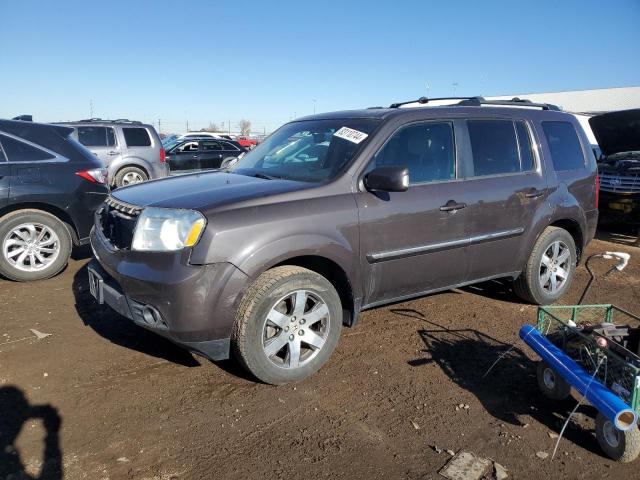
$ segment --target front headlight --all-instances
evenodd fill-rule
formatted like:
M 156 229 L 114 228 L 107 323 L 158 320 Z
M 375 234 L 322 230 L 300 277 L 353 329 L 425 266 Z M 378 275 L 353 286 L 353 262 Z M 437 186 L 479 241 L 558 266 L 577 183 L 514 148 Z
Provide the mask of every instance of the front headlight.
M 138 219 L 133 238 L 132 249 L 139 251 L 176 251 L 186 247 L 192 247 L 198 242 L 206 224 L 206 220 L 202 214 L 196 211 L 148 207 L 143 209 Z

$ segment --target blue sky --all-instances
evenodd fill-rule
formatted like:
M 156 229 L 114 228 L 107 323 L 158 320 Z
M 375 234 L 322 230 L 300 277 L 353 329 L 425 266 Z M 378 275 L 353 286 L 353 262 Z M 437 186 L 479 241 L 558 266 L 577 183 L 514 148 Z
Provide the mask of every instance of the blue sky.
M 314 103 L 318 112 L 387 104 L 424 95 L 437 96 L 452 95 L 455 86 L 457 95 L 490 95 L 640 85 L 640 0 L 578 1 L 345 1 L 304 2 L 276 1 L 63 1 L 0 0 L 0 118 L 29 112 L 39 121 L 69 120 L 89 117 L 91 98 L 94 116 L 105 118 L 130 118 L 153 122 L 162 119 L 163 131 L 183 131 L 186 119 L 194 129 L 230 119 L 232 130 L 241 118 L 251 119 L 255 130 L 272 129 L 294 117 L 313 113 Z

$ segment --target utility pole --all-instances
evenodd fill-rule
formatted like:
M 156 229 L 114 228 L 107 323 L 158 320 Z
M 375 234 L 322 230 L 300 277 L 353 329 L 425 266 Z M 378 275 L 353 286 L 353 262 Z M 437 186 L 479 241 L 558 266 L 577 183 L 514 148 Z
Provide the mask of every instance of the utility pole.
M 161 120 L 159 117 L 158 122 L 158 133 L 161 133 Z
M 189 124 L 188 120 L 184 121 L 186 122 L 186 131 L 189 132 Z
M 89 102 L 90 114 L 89 118 L 93 118 L 93 99 L 90 99 Z
M 313 113 L 315 116 L 316 112 L 316 104 L 317 100 L 315 98 L 313 101 Z
M 452 84 L 453 88 L 453 95 L 455 98 L 456 94 L 456 90 L 458 86 L 458 84 L 459 83 L 455 82 Z
M 230 119 L 228 121 L 228 134 L 231 135 L 231 132 Z

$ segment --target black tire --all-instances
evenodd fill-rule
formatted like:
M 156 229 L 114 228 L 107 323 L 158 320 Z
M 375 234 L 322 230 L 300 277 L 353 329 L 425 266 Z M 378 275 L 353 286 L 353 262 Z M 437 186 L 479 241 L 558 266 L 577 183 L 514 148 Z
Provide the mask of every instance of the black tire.
M 538 238 L 534 245 L 524 269 L 521 274 L 514 282 L 514 290 L 517 295 L 524 300 L 530 303 L 541 305 L 546 305 L 554 303 L 562 297 L 569 289 L 575 272 L 577 260 L 577 255 L 575 243 L 573 237 L 564 229 L 557 227 L 547 227 Z M 570 254 L 568 264 L 566 280 L 559 287 L 556 292 L 551 293 L 543 288 L 540 281 L 542 265 L 541 264 L 543 256 L 548 249 L 556 242 L 561 242 L 568 247 Z
M 536 373 L 538 386 L 543 395 L 548 398 L 554 400 L 564 400 L 570 396 L 571 386 L 544 361 L 538 362 Z
M 0 218 L 0 274 L 13 281 L 31 281 L 49 278 L 54 276 L 64 269 L 68 262 L 72 249 L 72 238 L 66 225 L 59 219 L 50 213 L 39 210 L 26 209 L 12 212 Z M 57 235 L 57 242 L 44 248 L 57 250 L 57 254 L 50 264 L 41 269 L 33 271 L 26 271 L 17 267 L 16 264 L 18 259 L 14 260 L 7 257 L 15 251 L 16 246 L 4 248 L 10 238 L 11 232 L 18 227 L 28 224 L 44 226 Z M 40 253 L 42 257 L 47 258 L 49 254 Z
M 640 454 L 640 431 L 636 424 L 629 430 L 623 432 L 614 428 L 612 422 L 605 417 L 599 412 L 596 419 L 596 438 L 600 446 L 607 456 L 616 461 L 626 463 L 635 460 Z
M 131 166 L 127 166 L 120 169 L 117 173 L 114 179 L 114 185 L 118 188 L 125 186 L 143 182 L 148 180 L 149 178 L 147 174 L 144 170 L 139 167 Z M 136 176 L 141 179 L 136 182 L 127 182 L 127 178 L 130 176 Z
M 324 277 L 310 270 L 295 266 L 282 266 L 266 271 L 256 279 L 244 294 L 237 312 L 232 337 L 232 344 L 237 358 L 246 369 L 263 382 L 271 384 L 283 384 L 300 381 L 316 372 L 329 358 L 338 342 L 342 325 L 342 307 L 339 295 L 331 283 Z M 287 323 L 286 330 L 273 326 L 274 336 L 266 338 L 267 326 L 267 318 L 276 306 L 286 302 L 285 298 L 300 290 L 308 292 L 310 297 L 305 297 L 305 310 L 309 298 L 317 298 L 326 305 L 329 317 L 322 317 L 324 341 L 317 351 L 308 345 L 301 347 L 306 351 L 299 357 L 302 363 L 296 367 L 287 365 L 287 357 L 291 351 L 290 342 L 284 343 L 282 349 L 276 351 L 285 358 L 274 355 L 270 357 L 265 350 L 269 340 L 281 335 L 291 340 L 297 339 L 296 333 L 300 333 L 302 342 L 310 332 L 315 333 L 311 326 L 303 326 Z M 302 361 L 304 355 L 308 355 L 308 360 Z M 305 315 L 309 315 L 312 311 L 306 311 Z M 282 366 L 275 362 L 281 360 Z M 316 307 L 319 303 L 311 306 Z

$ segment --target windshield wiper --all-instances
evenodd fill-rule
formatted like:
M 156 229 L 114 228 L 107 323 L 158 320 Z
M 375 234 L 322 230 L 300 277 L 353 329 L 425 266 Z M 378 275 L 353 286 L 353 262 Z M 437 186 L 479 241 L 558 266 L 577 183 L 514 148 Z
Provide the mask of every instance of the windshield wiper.
M 257 172 L 255 172 L 248 175 L 257 178 L 265 179 L 267 180 L 282 179 L 282 177 L 269 175 L 263 173 Z

